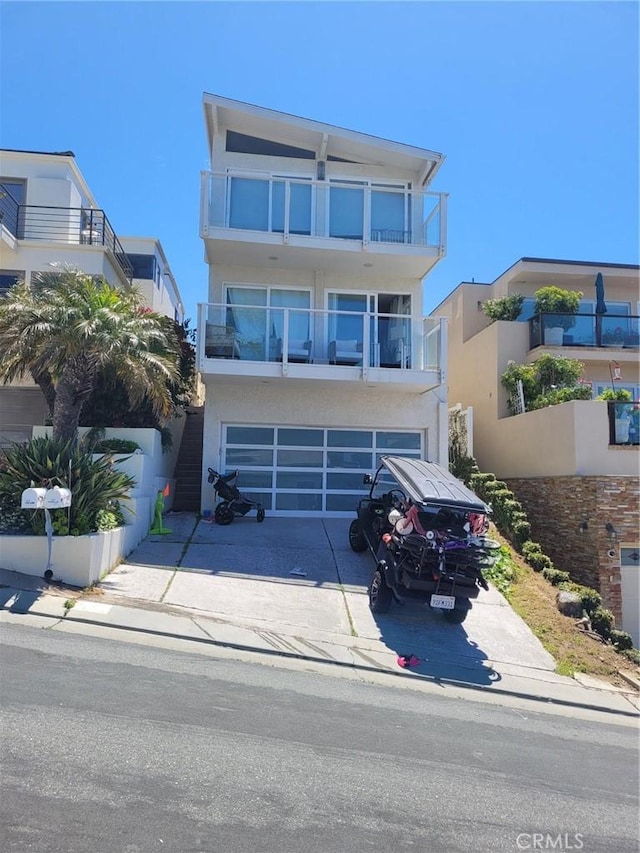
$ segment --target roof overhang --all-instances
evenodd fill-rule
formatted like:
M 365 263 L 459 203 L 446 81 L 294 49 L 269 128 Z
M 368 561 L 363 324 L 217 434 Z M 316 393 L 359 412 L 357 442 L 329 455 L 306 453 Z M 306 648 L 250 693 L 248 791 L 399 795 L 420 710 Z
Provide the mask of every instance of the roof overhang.
M 286 144 L 314 151 L 318 160 L 323 160 L 330 156 L 354 162 L 372 165 L 392 166 L 415 174 L 417 183 L 423 186 L 431 181 L 445 158 L 440 153 L 354 131 L 208 93 L 203 94 L 203 106 L 209 150 L 211 154 L 215 137 L 224 129 L 230 129 L 247 135 L 263 137 Z

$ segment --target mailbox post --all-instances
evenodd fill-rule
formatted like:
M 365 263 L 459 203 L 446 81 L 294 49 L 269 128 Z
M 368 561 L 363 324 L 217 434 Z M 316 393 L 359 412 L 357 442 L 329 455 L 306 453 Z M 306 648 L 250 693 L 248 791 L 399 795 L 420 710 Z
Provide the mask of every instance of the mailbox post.
M 45 515 L 45 528 L 48 546 L 47 553 L 47 562 L 44 572 L 45 579 L 51 578 L 53 573 L 51 567 L 51 558 L 53 535 L 53 528 L 50 513 L 51 509 L 64 509 L 70 507 L 72 498 L 70 489 L 55 486 L 49 489 L 41 488 L 30 488 L 23 491 L 21 501 L 21 509 L 44 509 Z

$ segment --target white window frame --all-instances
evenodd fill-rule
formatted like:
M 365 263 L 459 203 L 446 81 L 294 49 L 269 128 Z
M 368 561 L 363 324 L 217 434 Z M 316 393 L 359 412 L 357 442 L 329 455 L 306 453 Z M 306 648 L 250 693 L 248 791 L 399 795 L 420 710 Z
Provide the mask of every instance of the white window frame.
M 409 181 L 398 181 L 391 179 L 359 177 L 351 175 L 331 175 L 326 178 L 325 182 L 329 188 L 325 214 L 324 232 L 328 237 L 330 233 L 331 201 L 331 184 L 352 184 L 353 186 L 336 187 L 346 189 L 357 189 L 361 187 L 364 192 L 363 225 L 363 233 L 362 242 L 367 243 L 371 241 L 371 192 L 377 189 L 383 192 L 387 189 L 391 192 L 395 190 L 402 190 L 404 198 L 404 232 L 409 231 L 409 204 L 412 193 Z M 344 239 L 339 237 L 331 237 L 331 239 Z
M 273 231 L 273 187 L 274 181 L 280 181 L 309 182 L 311 188 L 310 236 L 314 236 L 315 232 L 314 224 L 316 219 L 316 183 L 313 175 L 307 173 L 299 174 L 292 173 L 287 170 L 287 174 L 283 174 L 283 170 L 267 171 L 260 170 L 236 169 L 228 166 L 227 171 L 226 200 L 225 205 L 225 227 L 232 230 L 244 230 L 242 229 L 231 229 L 230 223 L 231 205 L 231 190 L 233 178 L 248 179 L 263 181 L 267 181 L 269 190 L 268 197 L 268 206 L 267 229 L 258 233 L 280 234 L 281 233 L 288 234 L 289 216 L 290 212 L 285 195 L 284 225 L 284 232 Z

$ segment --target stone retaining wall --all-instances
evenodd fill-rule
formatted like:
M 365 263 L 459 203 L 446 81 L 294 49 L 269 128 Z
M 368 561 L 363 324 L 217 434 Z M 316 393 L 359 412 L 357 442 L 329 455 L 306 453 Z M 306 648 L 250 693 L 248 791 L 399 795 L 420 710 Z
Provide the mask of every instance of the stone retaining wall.
M 568 571 L 574 581 L 594 587 L 601 593 L 604 606 L 614 612 L 617 626 L 622 622 L 621 580 L 620 569 L 620 544 L 639 545 L 640 486 L 638 477 L 621 476 L 573 476 L 511 479 L 506 481 L 527 513 L 532 529 L 532 539 L 540 543 L 544 552 L 552 559 L 557 568 Z M 617 536 L 612 538 L 605 528 L 608 523 L 614 526 Z M 581 529 L 585 521 L 587 529 Z

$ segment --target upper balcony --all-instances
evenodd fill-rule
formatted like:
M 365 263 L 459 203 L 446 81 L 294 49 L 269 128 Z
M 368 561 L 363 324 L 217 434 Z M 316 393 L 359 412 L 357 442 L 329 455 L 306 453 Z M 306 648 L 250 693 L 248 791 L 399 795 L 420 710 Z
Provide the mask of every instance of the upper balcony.
M 594 314 L 558 314 L 544 313 L 533 317 L 529 321 L 529 344 L 530 350 L 540 347 L 563 347 L 563 355 L 569 357 L 597 361 L 614 359 L 623 362 L 637 363 L 640 344 L 640 317 L 634 315 Z
M 415 191 L 393 181 L 341 180 L 319 180 L 240 172 L 203 172 L 201 184 L 201 235 L 205 240 L 209 262 L 266 266 L 308 268 L 362 275 L 370 270 L 375 274 L 393 274 L 397 276 L 422 277 L 444 256 L 446 247 L 446 194 Z
M 376 387 L 383 384 L 389 391 L 422 393 L 443 384 L 446 347 L 446 321 L 439 318 L 428 318 L 399 315 L 209 303 L 201 303 L 198 307 L 197 365 L 203 379 L 214 376 L 217 381 L 237 382 L 243 379 L 280 382 L 346 382 L 359 387 Z
M 103 210 L 91 208 L 75 208 L 19 204 L 6 186 L 0 183 L 0 228 L 7 242 L 24 241 L 35 241 L 69 245 L 82 245 L 99 247 L 112 257 L 124 277 L 130 281 L 133 273 L 132 267 L 120 242 Z

